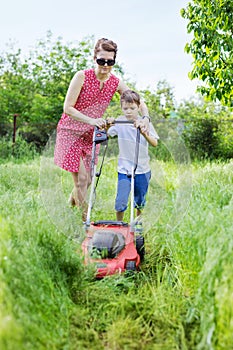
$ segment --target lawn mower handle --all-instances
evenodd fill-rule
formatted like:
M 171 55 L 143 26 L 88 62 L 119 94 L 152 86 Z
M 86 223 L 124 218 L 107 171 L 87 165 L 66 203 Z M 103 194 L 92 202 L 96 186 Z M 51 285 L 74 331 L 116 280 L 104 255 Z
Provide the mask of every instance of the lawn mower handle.
M 115 120 L 114 119 L 113 124 L 134 124 L 134 121 L 119 120 Z

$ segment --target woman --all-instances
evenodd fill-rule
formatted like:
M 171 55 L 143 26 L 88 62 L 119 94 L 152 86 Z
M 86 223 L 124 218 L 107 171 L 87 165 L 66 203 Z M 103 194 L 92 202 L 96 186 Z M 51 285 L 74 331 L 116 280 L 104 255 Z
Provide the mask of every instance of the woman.
M 117 51 L 117 46 L 113 41 L 103 38 L 97 41 L 94 50 L 94 56 L 95 68 L 79 71 L 76 73 L 70 83 L 66 96 L 64 104 L 64 111 L 57 127 L 57 134 L 54 159 L 56 165 L 67 171 L 71 172 L 73 180 L 74 186 L 69 200 L 71 204 L 82 208 L 83 212 L 83 220 L 86 220 L 86 196 L 88 187 L 91 183 L 90 172 L 90 166 L 92 147 L 92 139 L 94 127 L 105 128 L 106 122 L 102 117 L 110 102 L 114 94 L 117 92 L 121 94 L 130 88 L 126 84 L 110 72 L 115 62 Z M 140 106 L 140 111 L 143 116 L 148 116 L 148 110 L 143 101 Z M 149 117 L 144 120 L 144 129 L 148 131 L 149 121 Z

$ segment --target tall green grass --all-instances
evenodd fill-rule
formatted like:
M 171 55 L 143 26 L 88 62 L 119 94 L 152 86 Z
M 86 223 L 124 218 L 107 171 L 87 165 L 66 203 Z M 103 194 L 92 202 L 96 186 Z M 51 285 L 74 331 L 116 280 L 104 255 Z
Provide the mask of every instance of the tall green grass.
M 39 176 L 39 164 L 38 160 L 24 164 L 7 163 L 1 166 L 1 250 L 0 254 L 1 264 L 1 283 L 4 287 L 1 291 L 2 307 L 1 323 L 5 326 L 1 328 L 1 349 L 56 349 L 60 347 L 66 347 L 69 337 L 69 318 L 73 307 L 72 296 L 82 289 L 86 276 L 80 256 L 76 251 L 77 247 L 63 235 L 59 233 L 51 222 L 42 204 L 38 188 Z
M 223 163 L 195 163 L 190 166 L 178 165 L 173 162 L 152 162 L 153 174 L 143 221 L 147 255 L 139 273 L 134 276 L 126 277 L 119 275 L 95 281 L 93 270 L 84 267 L 79 248 L 79 239 L 82 231 L 80 214 L 67 206 L 67 199 L 72 185 L 69 174 L 54 169 L 49 159 L 35 159 L 18 165 L 12 160 L 1 165 L 0 200 L 1 245 L 0 256 L 0 348 L 4 350 L 13 349 L 76 349 L 111 350 L 152 349 L 223 350 L 233 349 L 233 256 L 232 252 L 233 240 L 232 216 L 233 202 L 233 162 Z M 114 203 L 116 175 L 116 159 L 107 159 L 97 190 L 97 198 L 92 214 L 93 218 L 114 218 Z

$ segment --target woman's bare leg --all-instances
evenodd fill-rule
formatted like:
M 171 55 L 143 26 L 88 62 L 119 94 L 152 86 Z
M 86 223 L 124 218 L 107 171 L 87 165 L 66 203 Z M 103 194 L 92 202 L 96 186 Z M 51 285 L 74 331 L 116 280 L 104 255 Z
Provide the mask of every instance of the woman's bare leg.
M 86 201 L 87 193 L 88 188 L 91 182 L 90 175 L 90 174 L 86 169 L 82 160 L 81 158 L 80 163 L 79 172 L 73 173 L 72 174 L 74 186 L 73 190 L 72 190 L 70 202 L 79 207 L 83 210 L 83 220 L 86 220 L 87 205 Z

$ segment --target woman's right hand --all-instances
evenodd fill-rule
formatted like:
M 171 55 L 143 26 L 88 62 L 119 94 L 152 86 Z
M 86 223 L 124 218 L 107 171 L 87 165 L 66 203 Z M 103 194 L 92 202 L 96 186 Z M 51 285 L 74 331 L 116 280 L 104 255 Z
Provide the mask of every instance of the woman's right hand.
M 92 119 L 92 123 L 91 125 L 98 127 L 100 129 L 104 129 L 106 125 L 106 120 L 102 118 L 98 118 L 96 119 Z

